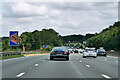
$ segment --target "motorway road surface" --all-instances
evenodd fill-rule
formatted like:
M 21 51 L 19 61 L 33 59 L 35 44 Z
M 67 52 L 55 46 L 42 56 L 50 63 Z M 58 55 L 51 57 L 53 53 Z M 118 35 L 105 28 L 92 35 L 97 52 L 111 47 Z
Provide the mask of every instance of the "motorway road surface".
M 11 59 L 3 60 L 2 63 L 2 77 L 5 78 L 118 78 L 118 58 L 116 57 L 107 57 L 87 58 L 82 58 L 82 54 L 72 54 L 70 55 L 70 59 L 71 60 L 67 61 L 64 59 L 60 59 L 50 60 L 49 58 L 49 54 L 45 54 L 47 55 L 32 56 L 28 57 L 24 57 Z

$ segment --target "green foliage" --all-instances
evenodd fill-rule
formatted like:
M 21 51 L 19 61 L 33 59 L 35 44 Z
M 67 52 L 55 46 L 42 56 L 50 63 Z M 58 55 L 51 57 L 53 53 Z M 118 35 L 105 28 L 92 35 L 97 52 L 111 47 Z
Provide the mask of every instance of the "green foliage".
M 64 41 L 69 42 L 80 42 L 81 43 L 86 40 L 96 35 L 94 34 L 88 34 L 84 35 L 86 36 L 82 35 L 78 34 L 80 35 L 72 35 L 64 36 L 60 36 L 63 42 L 66 42 Z
M 41 46 L 42 48 L 43 45 L 47 45 L 47 49 L 45 50 L 50 50 L 55 46 L 62 46 L 62 41 L 59 36 L 59 34 L 52 29 L 44 29 L 41 31 L 36 30 L 32 32 L 26 32 L 22 33 L 20 37 L 19 38 L 19 46 L 16 47 L 12 46 L 14 47 L 10 47 L 9 44 L 9 38 L 7 37 L 3 37 L 2 42 L 2 47 L 3 45 L 2 49 L 3 51 L 8 50 L 10 50 L 12 48 L 12 50 L 17 49 L 22 49 L 23 48 L 23 44 L 24 44 L 25 48 L 27 51 L 32 50 L 39 50 Z
M 87 43 L 90 45 L 88 46 L 93 46 L 97 48 L 99 48 L 101 46 L 105 48 L 107 50 L 113 49 L 116 50 L 120 50 L 119 46 L 120 48 L 120 22 L 115 22 L 115 24 L 114 25 L 109 27 L 109 28 L 104 29 L 100 34 L 96 34 L 98 35 L 92 37 L 87 40 Z

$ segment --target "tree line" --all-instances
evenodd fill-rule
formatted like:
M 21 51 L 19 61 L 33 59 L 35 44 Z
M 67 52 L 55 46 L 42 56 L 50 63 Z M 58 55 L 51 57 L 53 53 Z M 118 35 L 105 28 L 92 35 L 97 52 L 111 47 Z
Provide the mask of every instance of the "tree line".
M 21 51 L 23 47 L 23 43 L 25 47 L 25 48 L 27 51 L 32 50 L 39 50 L 41 47 L 43 51 L 44 49 L 44 45 L 47 45 L 47 49 L 45 49 L 49 51 L 50 50 L 55 46 L 62 46 L 62 41 L 60 37 L 59 36 L 59 35 L 55 30 L 51 29 L 42 29 L 42 31 L 34 30 L 36 31 L 30 32 L 26 32 L 22 33 L 19 37 L 19 45 L 17 46 L 9 46 L 9 38 L 7 37 L 3 37 L 2 40 L 2 50 L 4 51 L 8 51 L 12 49 L 12 50 L 16 50 L 16 49 Z
M 65 42 L 69 43 L 68 42 L 74 43 L 72 42 L 81 43 L 84 41 L 87 41 L 88 46 L 91 47 L 97 47 L 95 48 L 103 47 L 107 50 L 113 49 L 116 50 L 120 50 L 119 45 L 120 47 L 120 22 L 118 21 L 119 22 L 115 22 L 114 24 L 107 28 L 102 30 L 100 33 L 90 34 L 86 34 L 85 36 L 80 34 L 78 35 L 72 35 L 62 36 L 54 30 L 52 29 L 42 29 L 42 31 L 34 30 L 36 31 L 30 32 L 26 32 L 22 33 L 19 37 L 19 45 L 17 46 L 9 46 L 9 37 L 2 37 L 2 40 L 0 40 L 0 45 L 2 45 L 2 51 L 6 51 L 15 50 L 22 51 L 23 45 L 24 43 L 25 48 L 27 51 L 32 50 L 39 50 L 41 47 L 44 51 L 44 45 L 47 45 L 47 49 L 45 50 L 49 50 L 48 51 L 52 49 L 53 47 L 58 46 L 62 46 Z
M 107 50 L 111 50 L 111 49 L 115 50 L 120 51 L 120 22 L 118 22 L 120 21 L 116 22 L 112 25 L 107 28 L 102 30 L 100 33 L 95 36 L 92 37 L 87 40 L 87 43 L 89 47 L 94 47 L 99 48 L 100 46 L 105 48 Z

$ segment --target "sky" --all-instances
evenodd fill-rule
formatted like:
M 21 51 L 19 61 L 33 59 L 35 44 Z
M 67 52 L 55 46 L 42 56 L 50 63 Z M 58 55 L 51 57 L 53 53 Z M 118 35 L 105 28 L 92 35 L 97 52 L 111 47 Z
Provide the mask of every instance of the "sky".
M 9 36 L 9 31 L 19 31 L 19 35 L 24 32 L 27 31 L 27 32 L 31 32 L 35 30 L 39 30 L 39 31 L 45 28 L 46 29 L 52 28 L 53 29 L 63 36 L 63 35 L 80 34 L 84 35 L 88 33 L 98 33 L 102 31 L 104 29 L 108 27 L 118 20 L 118 3 L 116 2 L 24 2 L 26 1 L 20 2 L 11 2 L 7 1 L 9 2 L 3 2 L 2 5 L 2 11 L 0 10 L 2 13 L 2 23 L 0 21 L 0 25 L 2 24 L 2 34 L 0 34 L 0 36 Z M 1 19 L 1 15 L 0 17 Z

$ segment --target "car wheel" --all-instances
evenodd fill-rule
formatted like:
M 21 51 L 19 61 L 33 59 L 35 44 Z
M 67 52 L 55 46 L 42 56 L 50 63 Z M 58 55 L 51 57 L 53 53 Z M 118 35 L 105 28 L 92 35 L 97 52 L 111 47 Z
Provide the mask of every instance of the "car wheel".
M 86 56 L 83 56 L 83 58 L 86 58 Z
M 50 57 L 50 60 L 53 60 L 53 57 Z
M 107 55 L 103 55 L 106 57 L 107 57 Z
M 66 60 L 69 60 L 69 57 L 66 57 Z

